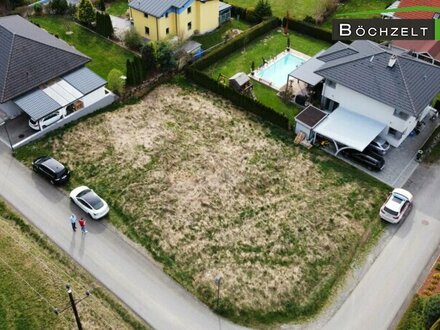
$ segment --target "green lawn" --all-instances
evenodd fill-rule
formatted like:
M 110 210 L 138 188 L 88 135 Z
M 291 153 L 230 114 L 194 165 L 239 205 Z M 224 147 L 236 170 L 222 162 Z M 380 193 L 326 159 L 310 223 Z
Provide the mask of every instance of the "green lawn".
M 133 54 L 113 43 L 96 34 L 91 32 L 70 20 L 66 18 L 55 16 L 45 16 L 43 17 L 33 17 L 32 22 L 36 23 L 49 32 L 58 36 L 92 59 L 87 65 L 93 71 L 105 79 L 110 71 L 115 68 L 125 73 L 126 71 L 126 60 L 132 58 Z M 73 35 L 66 35 L 66 31 L 73 31 Z
M 206 50 L 207 49 L 220 43 L 224 40 L 223 37 L 226 32 L 231 29 L 238 29 L 243 31 L 249 29 L 251 25 L 243 20 L 239 21 L 232 19 L 232 20 L 224 24 L 219 28 L 214 31 L 213 32 L 198 36 L 193 36 L 192 39 L 202 44 L 202 48 Z
M 359 15 L 355 17 L 349 16 L 350 17 L 344 16 L 335 16 L 338 14 L 350 13 L 354 12 L 381 9 L 385 9 L 393 1 L 385 0 L 349 0 L 339 6 L 335 14 L 329 17 L 326 21 L 322 26 L 324 28 L 330 30 L 332 27 L 332 23 L 333 19 L 338 18 L 336 19 L 343 18 L 371 18 L 371 15 Z M 379 17 L 379 15 L 376 16 Z
M 107 13 L 114 16 L 125 16 L 126 13 L 128 9 L 128 1 L 126 0 L 117 0 L 108 4 L 108 6 L 106 9 Z
M 286 36 L 275 30 L 250 43 L 246 48 L 233 53 L 229 56 L 209 67 L 205 72 L 217 79 L 220 73 L 228 77 L 230 77 L 236 73 L 241 71 L 249 73 L 252 61 L 254 61 L 257 67 L 262 64 L 262 58 L 268 59 L 275 56 L 284 50 L 287 45 Z M 277 96 L 275 91 L 254 81 L 254 89 L 258 100 L 268 106 L 273 107 L 276 111 L 285 115 L 292 121 L 294 116 L 298 113 L 298 108 L 292 105 L 287 105 Z M 290 32 L 291 47 L 294 49 L 310 56 L 312 56 L 321 50 L 330 47 L 328 43 L 294 32 Z
M 323 0 L 269 0 L 274 15 L 280 17 L 284 17 L 289 9 L 290 16 L 298 19 L 302 19 L 308 15 L 312 16 L 315 12 L 317 7 L 319 7 Z M 238 6 L 246 8 L 255 7 L 258 1 L 256 0 L 231 0 L 227 3 Z

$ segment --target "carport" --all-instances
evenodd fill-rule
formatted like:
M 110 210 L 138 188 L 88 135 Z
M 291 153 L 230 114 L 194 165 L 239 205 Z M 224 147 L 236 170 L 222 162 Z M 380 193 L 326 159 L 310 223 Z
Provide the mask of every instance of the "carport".
M 335 110 L 314 128 L 315 133 L 314 142 L 316 138 L 316 133 L 332 141 L 336 149 L 335 156 L 341 151 L 345 149 L 354 149 L 362 152 L 386 127 L 386 125 L 367 117 L 340 107 Z

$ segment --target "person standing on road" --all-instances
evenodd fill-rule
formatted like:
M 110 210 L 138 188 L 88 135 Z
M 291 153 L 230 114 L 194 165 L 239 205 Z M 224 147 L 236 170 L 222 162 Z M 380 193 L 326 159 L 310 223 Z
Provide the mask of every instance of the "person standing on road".
M 80 221 L 79 219 L 79 224 L 81 228 L 82 233 L 84 234 L 88 232 L 86 228 L 86 221 L 85 219 L 81 217 Z
M 73 231 L 76 232 L 76 224 L 77 218 L 75 214 L 72 214 L 69 219 L 72 227 Z

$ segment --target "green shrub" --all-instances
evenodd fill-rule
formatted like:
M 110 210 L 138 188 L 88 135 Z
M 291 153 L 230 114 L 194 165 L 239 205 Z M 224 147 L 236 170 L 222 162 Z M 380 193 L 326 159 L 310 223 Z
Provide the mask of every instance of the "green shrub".
M 141 50 L 141 56 L 143 65 L 145 70 L 147 74 L 149 73 L 157 67 L 157 62 L 156 49 L 153 43 L 150 42 L 142 47 Z
M 156 46 L 156 52 L 157 62 L 161 71 L 169 71 L 175 68 L 176 66 L 176 60 L 174 56 L 173 50 L 168 42 L 164 41 L 159 41 Z
M 435 267 L 435 269 L 440 271 L 440 263 L 437 263 Z
M 110 16 L 106 13 L 102 13 L 98 11 L 96 14 L 96 26 L 95 28 L 96 32 L 107 38 L 109 38 L 112 36 L 114 32 Z
M 48 5 L 49 11 L 51 14 L 60 15 L 64 15 L 67 11 L 69 6 L 66 0 L 51 0 Z
M 334 43 L 331 32 L 322 29 L 312 24 L 310 24 L 315 22 L 312 17 L 307 17 L 302 21 L 298 21 L 291 18 L 283 18 L 283 26 L 285 26 L 287 20 L 288 28 L 300 33 L 310 36 L 314 38 L 328 42 L 332 44 Z
M 127 47 L 133 50 L 138 51 L 142 47 L 143 43 L 142 37 L 141 36 L 136 30 L 132 28 L 125 33 L 124 38 L 124 42 Z
M 90 0 L 80 0 L 80 2 L 78 6 L 77 15 L 77 19 L 82 23 L 87 26 L 91 26 L 94 21 L 95 23 L 96 15 L 95 10 Z
M 425 310 L 425 326 L 428 330 L 440 317 L 440 295 L 436 295 L 432 297 L 431 297 L 426 301 Z
M 255 16 L 260 22 L 266 18 L 268 18 L 272 16 L 272 13 L 271 6 L 268 0 L 259 0 L 255 8 L 254 13 Z
M 101 11 L 104 12 L 105 12 L 106 9 L 104 0 L 99 0 L 97 4 L 96 9 Z
M 107 85 L 109 89 L 113 91 L 119 95 L 123 94 L 125 83 L 123 79 L 121 78 L 123 74 L 120 70 L 116 69 L 112 69 L 109 73 L 107 79 Z
M 418 296 L 415 296 L 411 304 L 401 319 L 397 328 L 399 330 L 409 330 L 420 329 L 420 330 L 424 329 L 424 300 Z
M 34 12 L 35 15 L 37 16 L 41 16 L 42 12 L 43 12 L 43 8 L 40 3 L 37 3 L 37 4 L 33 6 Z

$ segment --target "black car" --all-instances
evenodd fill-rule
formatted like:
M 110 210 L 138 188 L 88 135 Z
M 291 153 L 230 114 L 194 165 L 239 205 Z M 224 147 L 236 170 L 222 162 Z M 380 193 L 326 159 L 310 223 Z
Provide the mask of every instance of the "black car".
M 61 184 L 66 183 L 70 175 L 69 169 L 56 160 L 50 157 L 46 156 L 41 156 L 33 161 L 32 164 L 33 170 L 38 173 L 45 177 L 53 184 Z
M 365 167 L 370 170 L 379 171 L 383 169 L 385 165 L 385 161 L 383 157 L 382 157 L 376 153 L 369 151 L 362 152 L 355 150 L 351 149 L 347 149 L 342 151 L 342 155 Z

